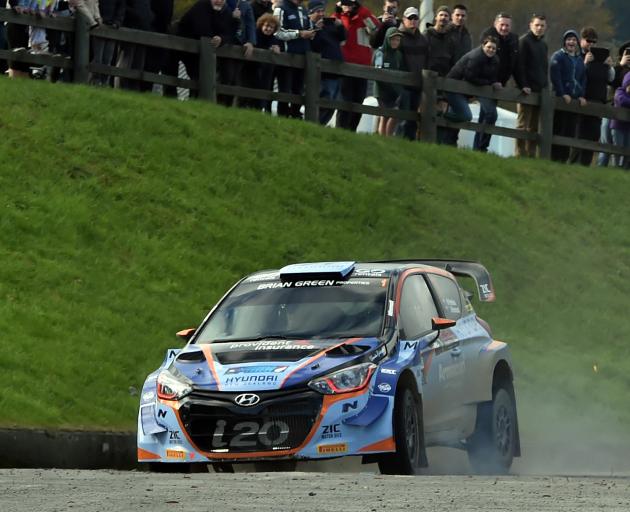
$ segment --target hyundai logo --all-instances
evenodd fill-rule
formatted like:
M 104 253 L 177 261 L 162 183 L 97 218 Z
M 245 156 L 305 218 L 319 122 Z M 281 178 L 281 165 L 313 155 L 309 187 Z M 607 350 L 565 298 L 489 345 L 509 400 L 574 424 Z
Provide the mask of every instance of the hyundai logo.
M 256 405 L 260 401 L 260 397 L 258 395 L 251 393 L 245 393 L 237 396 L 234 400 L 236 404 L 245 407 Z

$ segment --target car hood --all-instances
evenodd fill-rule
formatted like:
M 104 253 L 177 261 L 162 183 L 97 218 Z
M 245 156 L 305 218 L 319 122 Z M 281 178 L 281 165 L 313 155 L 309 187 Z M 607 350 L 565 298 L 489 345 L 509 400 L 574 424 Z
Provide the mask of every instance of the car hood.
M 363 360 L 373 354 L 380 343 L 378 338 L 366 338 L 299 340 L 270 339 L 266 340 L 228 342 L 209 344 L 189 345 L 178 354 L 173 364 L 180 372 L 191 380 L 195 388 L 210 391 L 224 391 L 228 392 L 273 390 L 304 386 L 311 379 L 329 373 L 338 367 L 346 365 L 354 360 Z

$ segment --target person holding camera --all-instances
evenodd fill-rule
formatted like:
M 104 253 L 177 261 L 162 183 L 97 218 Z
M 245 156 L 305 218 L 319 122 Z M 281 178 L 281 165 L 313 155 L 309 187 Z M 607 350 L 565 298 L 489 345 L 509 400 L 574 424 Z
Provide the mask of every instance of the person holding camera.
M 622 85 L 622 81 L 626 73 L 630 72 L 630 40 L 621 45 L 618 52 L 619 58 L 619 63 L 614 67 L 615 73 L 615 77 L 610 85 L 613 93 Z M 600 137 L 600 143 L 605 144 L 613 144 L 610 126 L 610 119 L 604 118 L 602 121 Z M 610 154 L 602 152 L 600 152 L 597 161 L 597 165 L 603 167 L 609 166 Z
M 374 50 L 382 47 L 384 43 L 386 33 L 389 28 L 400 26 L 401 20 L 398 16 L 400 6 L 399 4 L 399 0 L 385 0 L 383 4 L 383 14 L 377 18 L 381 24 L 370 36 L 370 45 Z
M 597 46 L 598 40 L 597 31 L 592 27 L 586 27 L 581 30 L 580 45 L 580 51 L 584 61 L 586 73 L 586 86 L 584 97 L 588 102 L 605 104 L 607 100 L 607 93 L 608 85 L 613 82 L 615 75 L 612 59 L 608 50 Z M 578 115 L 577 138 L 592 141 L 598 141 L 600 137 L 602 120 L 599 116 Z M 590 150 L 571 148 L 569 163 L 574 164 L 578 163 L 584 166 L 591 166 L 594 152 Z
M 369 44 L 369 37 L 380 25 L 380 21 L 374 16 L 370 10 L 363 6 L 356 0 L 340 0 L 337 5 L 333 16 L 341 21 L 346 30 L 346 41 L 342 48 L 343 57 L 345 62 L 369 66 L 372 62 L 372 49 Z M 362 104 L 367 94 L 367 79 L 352 77 L 342 77 L 341 82 L 341 95 L 343 100 L 355 103 Z M 336 126 L 356 132 L 362 113 L 342 111 L 337 111 Z
M 322 58 L 332 60 L 343 62 L 343 56 L 341 48 L 341 44 L 346 40 L 346 31 L 341 21 L 335 18 L 325 16 L 325 5 L 324 0 L 310 0 L 308 5 L 309 15 L 312 24 L 316 32 L 311 44 L 312 51 L 320 54 Z M 340 76 L 329 73 L 322 73 L 320 84 L 320 98 L 334 100 L 338 98 L 340 91 Z M 334 109 L 326 108 L 320 108 L 319 115 L 319 124 L 326 125 L 330 121 L 334 113 Z

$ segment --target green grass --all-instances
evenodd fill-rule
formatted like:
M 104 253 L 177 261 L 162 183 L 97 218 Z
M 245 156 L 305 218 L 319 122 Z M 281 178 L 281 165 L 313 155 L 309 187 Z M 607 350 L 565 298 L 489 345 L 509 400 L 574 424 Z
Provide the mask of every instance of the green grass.
M 0 195 L 0 375 L 0 425 L 117 429 L 134 429 L 138 397 L 130 395 L 130 387 L 140 388 L 145 375 L 158 366 L 167 348 L 181 346 L 173 332 L 197 324 L 208 309 L 234 281 L 246 273 L 298 261 L 421 257 L 474 259 L 483 262 L 493 274 L 498 302 L 477 309 L 493 326 L 496 337 L 510 342 L 518 375 L 517 388 L 522 428 L 535 427 L 543 411 L 551 410 L 561 418 L 596 418 L 626 432 L 630 423 L 627 400 L 630 389 L 630 258 L 629 203 L 630 175 L 616 170 L 576 168 L 533 160 L 521 161 L 373 136 L 363 136 L 196 102 L 182 103 L 145 95 L 0 79 Z

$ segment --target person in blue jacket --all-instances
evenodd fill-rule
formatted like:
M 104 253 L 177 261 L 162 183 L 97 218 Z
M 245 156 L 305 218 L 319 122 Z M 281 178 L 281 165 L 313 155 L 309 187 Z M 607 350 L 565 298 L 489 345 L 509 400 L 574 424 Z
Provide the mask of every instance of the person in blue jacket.
M 550 78 L 555 96 L 563 98 L 565 103 L 570 104 L 573 100 L 577 100 L 581 106 L 586 105 L 585 93 L 586 89 L 586 70 L 579 44 L 579 34 L 574 30 L 569 30 L 564 33 L 562 48 L 553 54 L 550 61 Z M 556 110 L 554 117 L 553 133 L 560 136 L 574 138 L 576 134 L 576 129 L 578 122 L 578 114 Z M 566 163 L 571 149 L 567 146 L 552 145 L 552 160 Z

